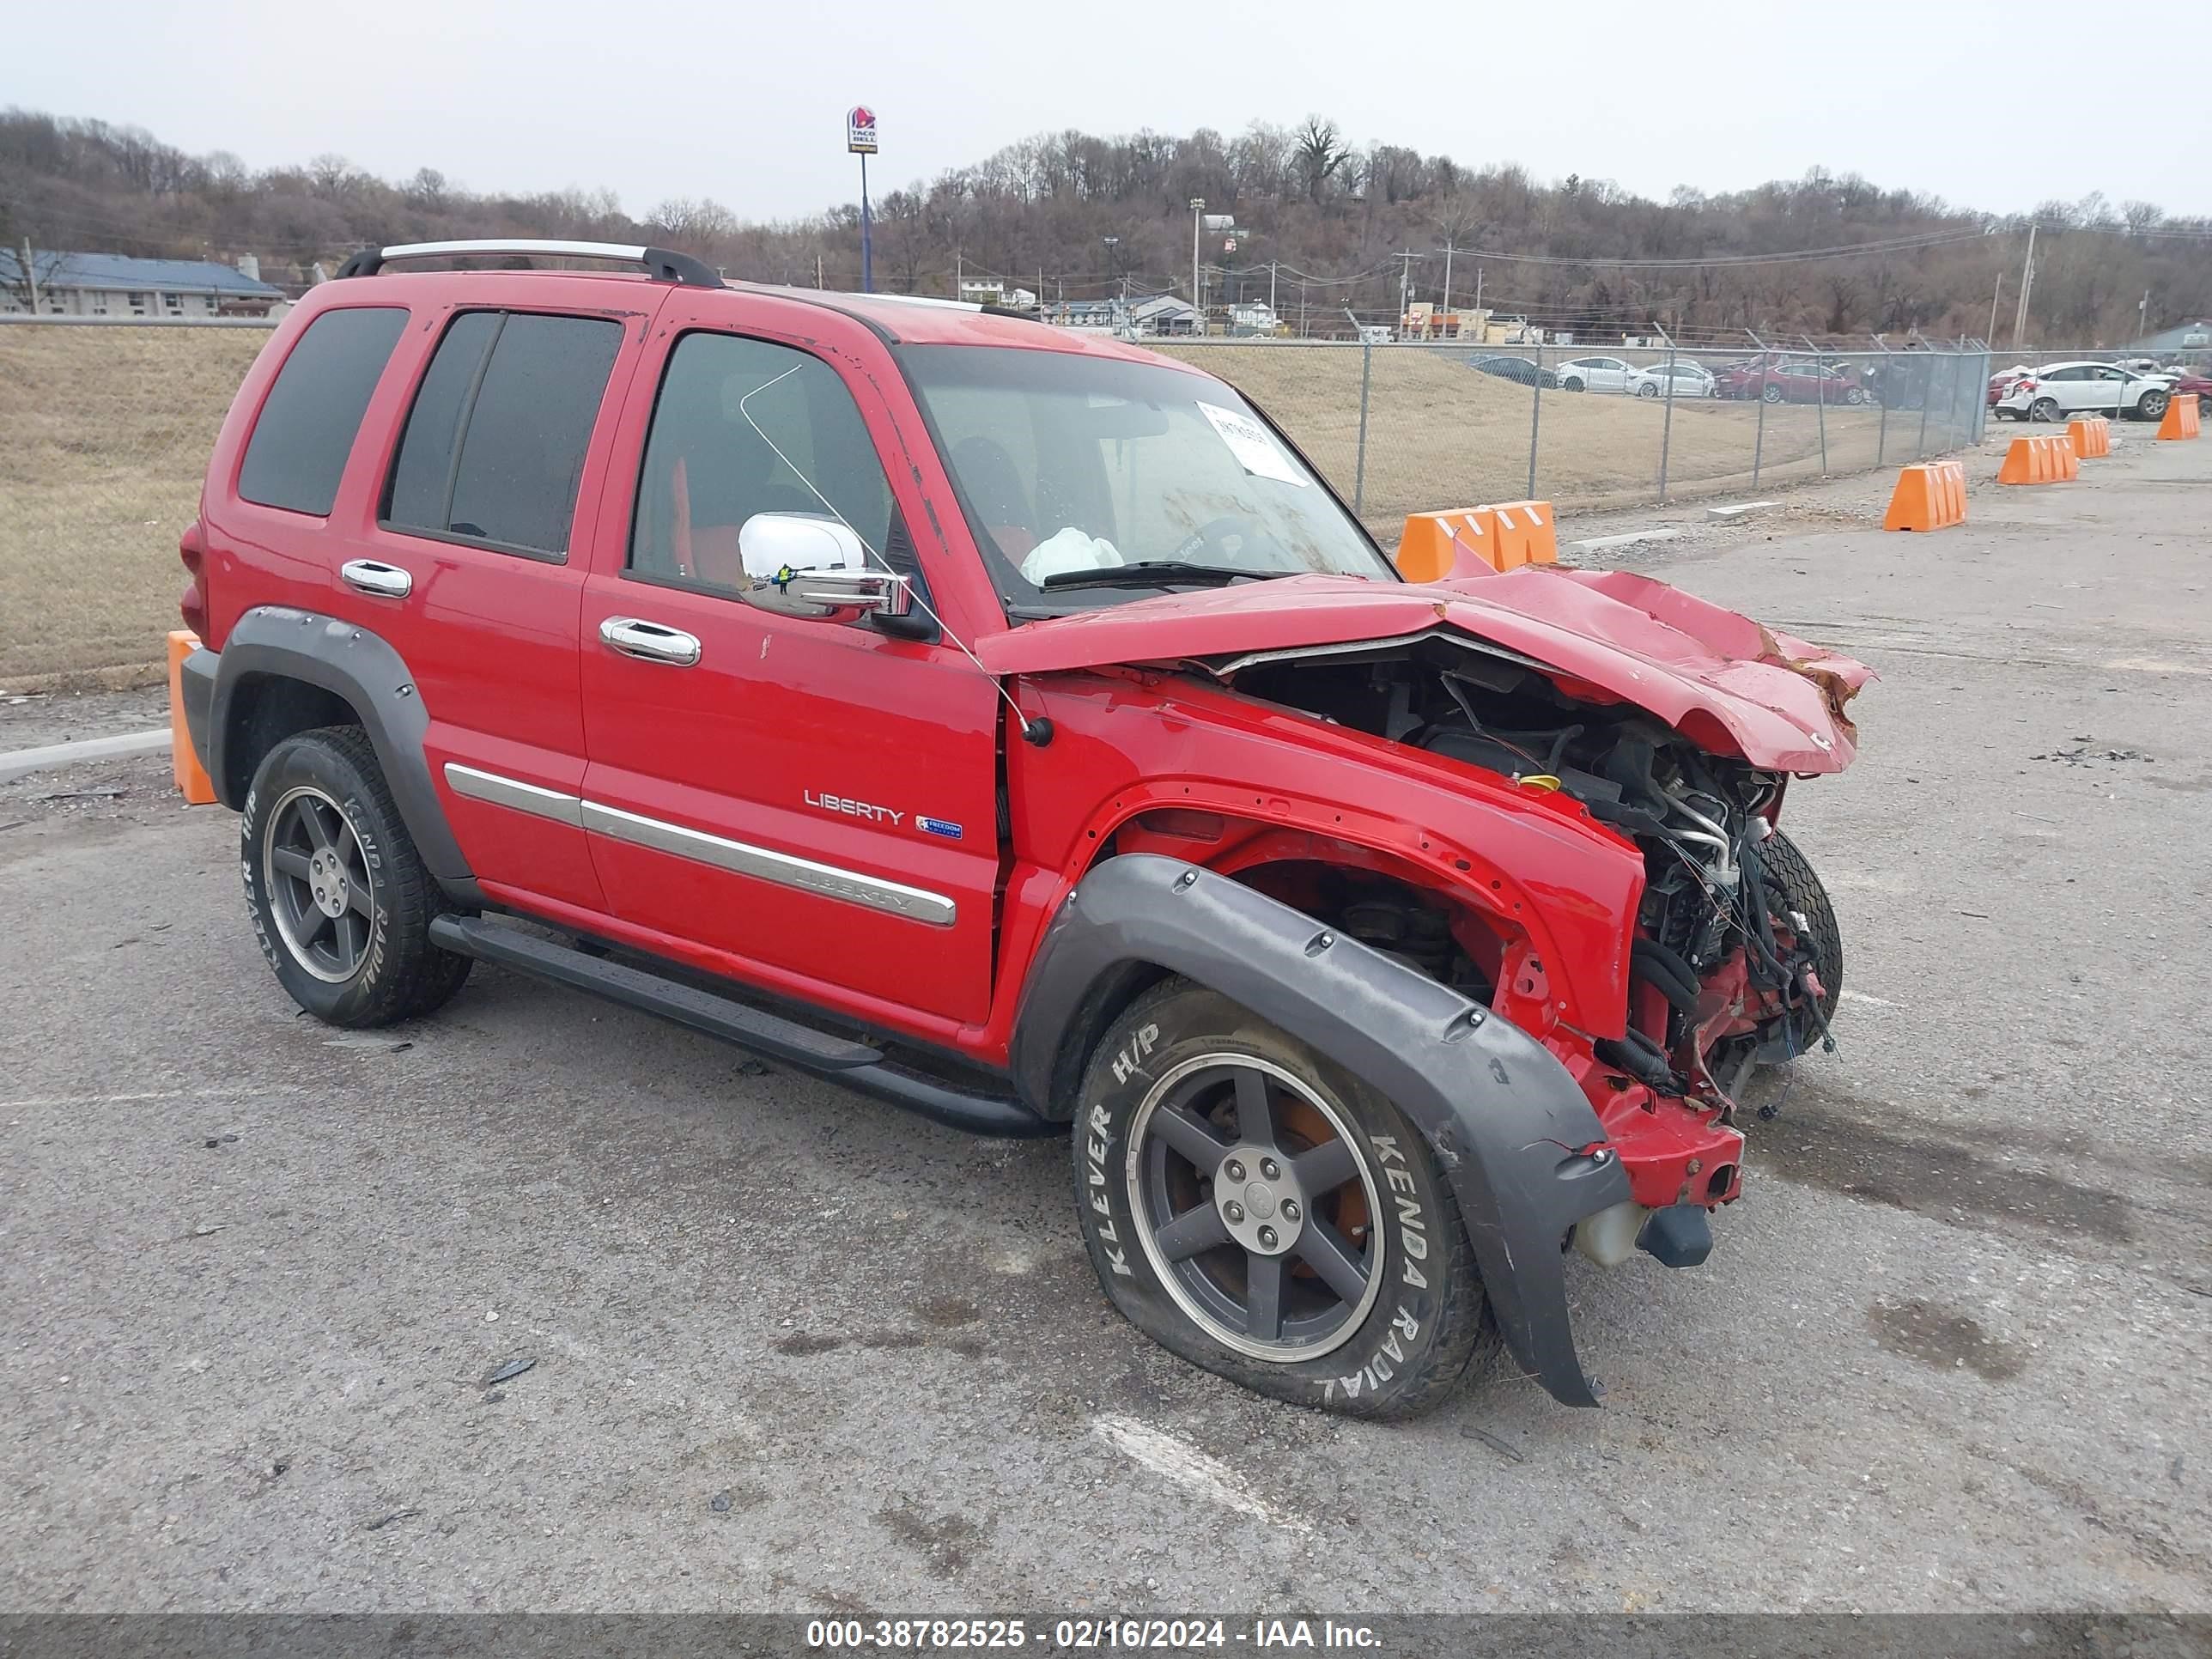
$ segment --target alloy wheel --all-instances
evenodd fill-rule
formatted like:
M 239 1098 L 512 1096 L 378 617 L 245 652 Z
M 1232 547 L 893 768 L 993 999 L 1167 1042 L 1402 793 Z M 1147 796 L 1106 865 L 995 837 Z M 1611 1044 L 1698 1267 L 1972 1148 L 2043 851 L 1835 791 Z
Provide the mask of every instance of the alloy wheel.
M 1275 1363 L 1296 1363 L 1330 1352 L 1358 1330 L 1380 1291 L 1383 1273 L 1381 1203 L 1373 1176 L 1345 1119 L 1324 1096 L 1281 1066 L 1249 1054 L 1220 1052 L 1188 1059 L 1164 1075 L 1139 1105 L 1129 1130 L 1127 1172 L 1131 1207 L 1144 1251 L 1170 1297 L 1210 1338 L 1242 1354 Z
M 359 972 L 368 956 L 373 934 L 374 881 L 358 836 L 335 800 L 319 789 L 302 786 L 285 793 L 270 814 L 264 845 L 264 879 L 270 911 L 287 948 L 301 969 L 328 983 L 343 983 Z

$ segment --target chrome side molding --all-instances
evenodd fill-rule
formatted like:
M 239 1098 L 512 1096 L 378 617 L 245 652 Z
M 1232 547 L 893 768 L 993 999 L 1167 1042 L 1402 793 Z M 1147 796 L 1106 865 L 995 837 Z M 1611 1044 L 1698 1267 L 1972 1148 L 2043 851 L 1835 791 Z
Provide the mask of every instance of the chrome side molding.
M 443 767 L 447 784 L 459 794 L 761 880 L 939 927 L 951 927 L 957 919 L 957 907 L 951 896 L 634 813 L 449 761 Z

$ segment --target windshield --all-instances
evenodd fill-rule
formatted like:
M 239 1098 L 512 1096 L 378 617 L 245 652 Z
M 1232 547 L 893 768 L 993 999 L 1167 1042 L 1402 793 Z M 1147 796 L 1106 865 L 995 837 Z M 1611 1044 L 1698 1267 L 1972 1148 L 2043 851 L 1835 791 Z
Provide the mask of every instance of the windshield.
M 1395 580 L 1396 574 L 1358 524 L 1233 390 L 1215 379 L 1176 368 L 1067 352 L 1010 348 L 914 346 L 899 352 L 961 495 L 970 525 L 1011 611 L 1033 616 L 1196 586 L 1321 571 Z

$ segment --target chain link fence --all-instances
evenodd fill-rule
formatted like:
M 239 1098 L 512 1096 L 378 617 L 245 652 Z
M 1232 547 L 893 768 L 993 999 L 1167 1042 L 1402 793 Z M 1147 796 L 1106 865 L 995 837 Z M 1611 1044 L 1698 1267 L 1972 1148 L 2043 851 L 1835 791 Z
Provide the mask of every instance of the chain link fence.
M 1986 349 L 1846 353 L 1807 349 L 1544 346 L 1188 339 L 1145 342 L 1237 385 L 1291 434 L 1388 548 L 1407 513 L 1535 496 L 1567 509 L 1608 507 L 1722 492 L 1744 494 L 1797 480 L 1893 466 L 1972 443 L 1984 430 L 1990 364 Z M 0 324 L 0 403 L 7 441 L 0 446 L 0 687 L 143 678 L 159 659 L 183 581 L 175 542 L 196 510 L 201 474 L 232 395 L 265 339 L 263 327 Z
M 1529 497 L 1587 510 L 1741 490 L 1904 465 L 1977 441 L 1986 427 L 1990 355 L 1986 349 L 1844 352 L 1816 348 L 1605 347 L 1190 340 L 1146 343 L 1235 384 L 1283 427 L 1388 545 L 1407 513 Z

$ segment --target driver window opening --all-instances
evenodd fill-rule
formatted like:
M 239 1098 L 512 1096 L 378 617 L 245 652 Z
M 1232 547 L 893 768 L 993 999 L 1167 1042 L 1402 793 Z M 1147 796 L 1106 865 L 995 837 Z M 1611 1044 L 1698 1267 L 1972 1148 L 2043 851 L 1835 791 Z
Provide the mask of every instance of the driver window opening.
M 860 413 L 835 369 L 794 348 L 736 336 L 695 332 L 678 341 L 662 380 L 642 465 L 627 568 L 647 578 L 738 592 L 749 575 L 741 537 L 746 521 L 763 513 L 845 523 L 895 571 L 915 576 L 913 550 Z

